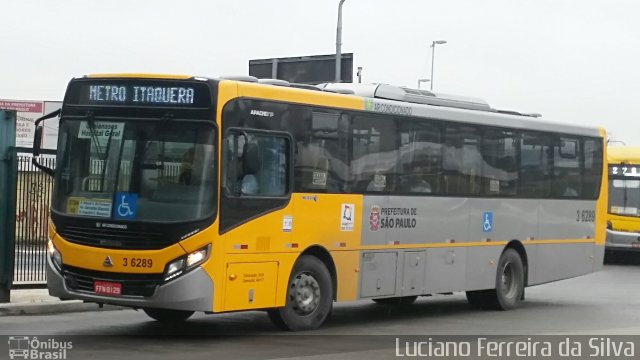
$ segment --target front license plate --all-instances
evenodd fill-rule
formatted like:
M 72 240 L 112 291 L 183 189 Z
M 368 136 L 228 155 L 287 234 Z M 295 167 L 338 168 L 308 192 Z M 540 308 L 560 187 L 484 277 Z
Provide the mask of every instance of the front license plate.
M 634 248 L 640 248 L 640 243 L 631 243 L 631 247 Z
M 120 283 L 110 282 L 94 281 L 94 291 L 96 294 L 112 296 L 122 296 L 122 287 Z

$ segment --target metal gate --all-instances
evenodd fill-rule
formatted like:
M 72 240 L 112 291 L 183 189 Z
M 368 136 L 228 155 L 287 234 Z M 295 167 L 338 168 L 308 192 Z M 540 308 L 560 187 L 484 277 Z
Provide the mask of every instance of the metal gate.
M 53 179 L 49 176 L 32 165 L 32 149 L 22 148 L 15 148 L 14 164 L 17 176 L 15 216 L 15 250 L 13 284 L 13 288 L 37 287 L 46 286 L 46 281 L 47 232 L 48 228 L 50 199 L 53 188 Z M 38 159 L 40 163 L 50 168 L 55 169 L 55 151 L 43 149 Z

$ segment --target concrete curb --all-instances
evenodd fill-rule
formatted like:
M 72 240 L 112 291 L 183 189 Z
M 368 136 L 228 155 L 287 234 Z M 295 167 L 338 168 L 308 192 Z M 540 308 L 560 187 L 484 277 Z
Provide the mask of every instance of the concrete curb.
M 106 305 L 101 309 L 97 304 L 89 303 L 85 303 L 80 300 L 68 300 L 66 301 L 50 301 L 26 303 L 12 303 L 0 304 L 0 317 L 5 316 L 32 315 L 37 315 L 63 313 L 77 312 L 96 311 L 121 310 L 124 308 L 118 306 Z

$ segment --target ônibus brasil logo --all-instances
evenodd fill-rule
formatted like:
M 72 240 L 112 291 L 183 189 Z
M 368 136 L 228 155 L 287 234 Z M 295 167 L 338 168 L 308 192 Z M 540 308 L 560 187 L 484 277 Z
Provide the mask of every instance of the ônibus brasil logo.
M 67 351 L 73 348 L 72 341 L 60 341 L 50 338 L 45 340 L 41 340 L 36 337 L 22 336 L 10 336 L 8 341 L 9 355 L 9 359 L 24 359 L 29 360 L 33 359 L 44 360 L 54 359 L 59 360 L 67 359 Z

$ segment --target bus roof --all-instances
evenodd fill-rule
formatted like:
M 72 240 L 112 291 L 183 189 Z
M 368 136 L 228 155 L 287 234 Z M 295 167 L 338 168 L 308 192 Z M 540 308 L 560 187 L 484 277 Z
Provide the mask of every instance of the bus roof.
M 544 131 L 550 131 L 571 134 L 604 137 L 604 129 L 568 123 L 552 121 L 540 118 L 541 114 L 501 110 L 492 108 L 486 101 L 476 98 L 445 94 L 441 94 L 420 90 L 384 84 L 367 84 L 333 83 L 322 84 L 315 86 L 296 84 L 281 80 L 273 79 L 260 79 L 250 76 L 231 76 L 214 78 L 198 77 L 185 75 L 149 74 L 143 73 L 122 73 L 118 74 L 90 74 L 86 78 L 136 78 L 159 79 L 207 79 L 221 81 L 233 81 L 253 86 L 270 86 L 278 88 L 305 91 L 328 92 L 345 96 L 352 96 L 363 99 L 363 110 L 378 112 L 389 112 L 384 109 L 397 109 L 399 104 L 415 116 L 470 123 Z

